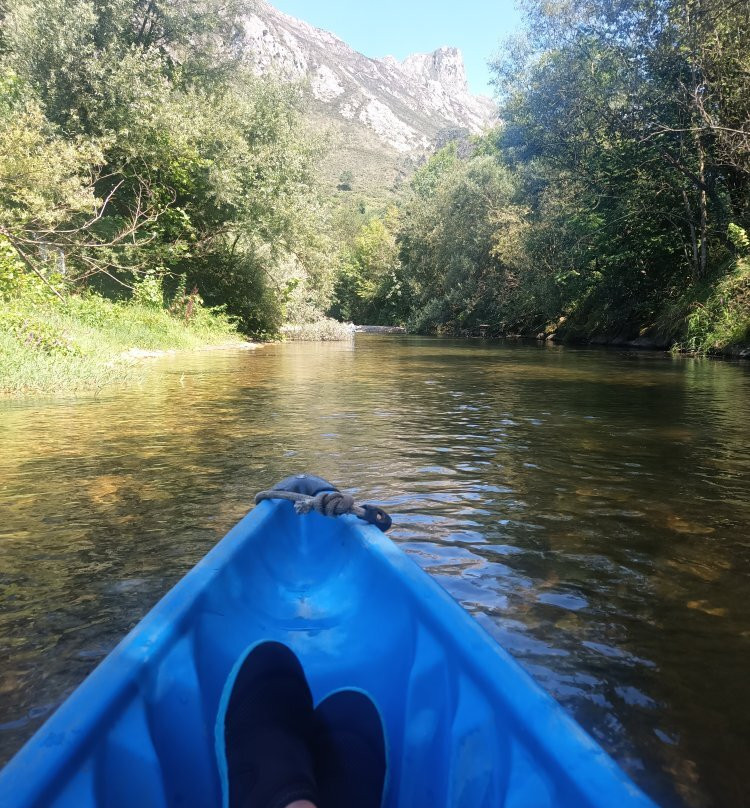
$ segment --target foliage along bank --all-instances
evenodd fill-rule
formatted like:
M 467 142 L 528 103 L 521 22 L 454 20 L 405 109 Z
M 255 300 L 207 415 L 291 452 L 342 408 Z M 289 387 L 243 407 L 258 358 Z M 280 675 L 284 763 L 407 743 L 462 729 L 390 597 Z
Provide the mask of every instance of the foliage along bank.
M 719 0 L 586 2 L 552 4 L 533 1 L 528 6 L 527 29 L 494 65 L 502 125 L 484 138 L 448 145 L 418 171 L 399 210 L 366 225 L 350 250 L 352 257 L 336 288 L 338 311 L 380 311 L 415 330 L 474 334 L 482 323 L 493 333 L 551 334 L 572 341 L 636 340 L 700 351 L 719 351 L 750 342 L 750 18 L 744 3 L 726 5 Z
M 340 319 L 376 324 L 405 323 L 411 330 L 475 333 L 481 323 L 492 333 L 551 333 L 566 339 L 642 339 L 707 351 L 749 341 L 750 305 L 750 57 L 745 44 L 750 38 L 745 4 L 724 4 L 719 0 L 529 3 L 526 35 L 508 46 L 494 67 L 501 103 L 501 127 L 481 138 L 451 142 L 418 171 L 407 188 L 386 200 L 355 201 L 351 177 L 340 184 L 336 205 L 317 177 L 324 142 L 306 123 L 302 89 L 255 76 L 246 64 L 241 31 L 245 0 L 181 0 L 169 3 L 79 0 L 5 0 L 0 5 L 0 279 L 6 312 L 36 309 L 28 281 L 46 289 L 47 308 L 97 296 L 125 307 L 149 284 L 158 284 L 163 312 L 185 293 L 221 309 L 246 335 L 309 334 L 329 332 L 309 326 L 326 312 Z M 18 328 L 3 335 L 18 341 Z
M 158 277 L 169 299 L 182 281 L 210 306 L 223 306 L 245 335 L 276 335 L 285 319 L 308 321 L 321 315 L 328 303 L 336 252 L 327 207 L 316 177 L 320 140 L 304 126 L 301 90 L 253 75 L 242 52 L 242 17 L 248 6 L 240 0 L 180 0 L 171 3 L 95 2 L 91 0 L 8 0 L 0 5 L 0 233 L 5 259 L 0 256 L 0 279 L 10 297 L 16 259 L 58 297 L 95 292 L 114 300 L 127 300 L 146 275 Z
M 5 272 L 0 281 L 0 394 L 65 393 L 97 390 L 107 385 L 135 377 L 136 362 L 146 355 L 177 349 L 189 350 L 217 346 L 250 347 L 240 337 L 233 322 L 222 312 L 205 308 L 200 297 L 180 286 L 166 306 L 160 280 L 154 275 L 147 276 L 135 286 L 133 297 L 126 301 L 114 301 L 97 294 L 56 295 L 63 287 L 28 273 L 7 247 L 0 244 L 0 260 L 5 261 Z

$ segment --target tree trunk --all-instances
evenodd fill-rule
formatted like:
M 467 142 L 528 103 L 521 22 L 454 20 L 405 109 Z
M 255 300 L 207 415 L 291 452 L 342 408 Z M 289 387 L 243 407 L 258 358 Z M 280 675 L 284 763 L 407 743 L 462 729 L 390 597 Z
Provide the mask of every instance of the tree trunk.
M 690 231 L 692 252 L 692 274 L 694 283 L 698 281 L 700 273 L 699 246 L 698 246 L 696 226 L 693 220 L 693 215 L 687 191 L 683 190 L 683 199 L 688 223 Z
M 699 154 L 699 176 L 701 184 L 699 191 L 700 217 L 700 244 L 699 277 L 701 278 L 705 277 L 707 264 L 707 199 L 705 169 L 705 154 L 699 134 L 697 139 Z

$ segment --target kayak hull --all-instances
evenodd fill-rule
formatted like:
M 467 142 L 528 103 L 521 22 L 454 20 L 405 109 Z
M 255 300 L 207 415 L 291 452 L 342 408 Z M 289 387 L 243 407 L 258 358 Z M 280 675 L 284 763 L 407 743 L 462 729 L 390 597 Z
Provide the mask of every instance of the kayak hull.
M 328 518 L 315 513 L 298 516 L 289 502 L 267 501 L 257 506 L 144 618 L 0 773 L 0 804 L 9 808 L 106 806 L 113 808 L 221 805 L 221 787 L 214 746 L 215 727 L 222 692 L 231 670 L 250 645 L 269 639 L 287 644 L 302 661 L 316 703 L 340 688 L 361 689 L 373 699 L 385 723 L 388 769 L 384 806 L 475 808 L 654 807 L 594 741 L 447 594 L 378 530 L 351 516 Z

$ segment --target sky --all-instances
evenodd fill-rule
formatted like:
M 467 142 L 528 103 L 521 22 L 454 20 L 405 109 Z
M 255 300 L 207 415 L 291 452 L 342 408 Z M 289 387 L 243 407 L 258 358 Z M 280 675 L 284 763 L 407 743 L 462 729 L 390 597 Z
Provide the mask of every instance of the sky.
M 470 89 L 476 93 L 493 95 L 487 63 L 506 36 L 519 28 L 520 17 L 513 0 L 270 0 L 272 5 L 284 12 L 333 33 L 356 50 L 372 58 L 381 58 L 389 54 L 401 60 L 411 53 L 432 51 L 442 46 L 459 47 L 463 53 Z

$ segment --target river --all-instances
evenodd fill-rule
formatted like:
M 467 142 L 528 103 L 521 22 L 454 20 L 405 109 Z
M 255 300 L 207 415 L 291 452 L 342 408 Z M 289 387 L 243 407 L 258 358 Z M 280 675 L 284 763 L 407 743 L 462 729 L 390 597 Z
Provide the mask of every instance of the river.
M 151 363 L 141 383 L 87 397 L 0 401 L 0 761 L 5 761 L 133 625 L 248 509 L 255 493 L 292 472 L 310 470 L 387 509 L 394 517 L 393 539 L 444 586 L 573 715 L 663 807 L 750 806 L 750 365 L 631 352 L 404 337 L 361 336 L 351 343 L 270 345 L 253 352 L 174 355 Z

